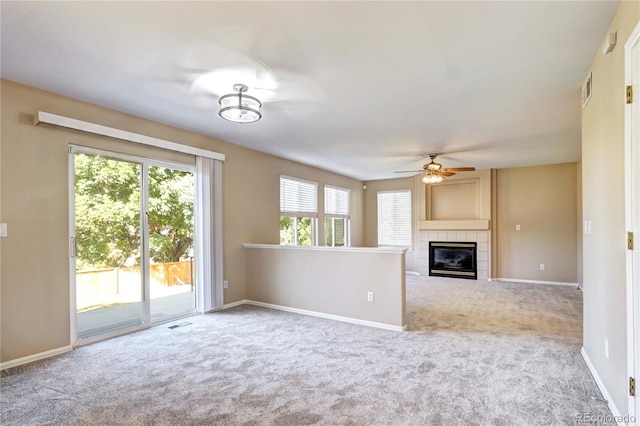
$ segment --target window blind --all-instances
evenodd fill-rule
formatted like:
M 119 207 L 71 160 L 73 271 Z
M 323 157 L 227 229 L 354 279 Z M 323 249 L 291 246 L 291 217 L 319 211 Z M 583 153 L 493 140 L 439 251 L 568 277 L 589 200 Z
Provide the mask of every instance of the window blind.
M 348 219 L 350 215 L 350 190 L 342 188 L 325 185 L 324 190 L 325 215 L 331 217 L 346 218 Z
M 401 190 L 399 191 L 381 191 L 377 193 L 378 231 L 378 246 L 395 246 L 412 247 L 411 190 Z
M 280 176 L 280 204 L 281 216 L 296 217 L 317 217 L 317 183 L 289 177 L 285 176 Z

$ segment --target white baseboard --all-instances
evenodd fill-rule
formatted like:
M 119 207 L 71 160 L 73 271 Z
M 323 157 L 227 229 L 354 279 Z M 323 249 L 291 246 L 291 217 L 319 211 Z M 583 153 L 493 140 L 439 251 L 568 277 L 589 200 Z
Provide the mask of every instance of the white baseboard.
M 245 299 L 239 301 L 228 303 L 230 304 L 225 304 L 219 309 L 217 310 L 223 310 L 231 308 L 245 304 L 246 304 L 249 302 Z
M 402 332 L 407 330 L 407 325 L 399 326 L 376 322 L 341 316 L 306 310 L 278 305 L 255 301 L 249 300 L 245 300 L 244 303 L 256 306 L 279 310 L 327 319 L 378 328 L 394 331 L 398 331 Z
M 599 376 L 594 366 L 584 348 L 583 346 L 581 349 L 581 354 L 591 373 L 594 379 L 604 398 L 607 402 L 610 410 L 617 424 L 619 419 L 623 418 L 614 402 L 613 402 L 611 397 L 604 383 Z
M 19 366 L 51 357 L 55 356 L 72 351 L 73 347 L 70 345 L 58 348 L 35 354 L 12 360 L 0 363 L 0 371 L 3 370 Z
M 545 281 L 537 280 L 526 280 L 522 279 L 504 278 L 491 278 L 490 281 L 513 282 L 524 283 L 535 284 L 550 285 L 565 286 L 578 287 L 578 283 L 572 282 Z

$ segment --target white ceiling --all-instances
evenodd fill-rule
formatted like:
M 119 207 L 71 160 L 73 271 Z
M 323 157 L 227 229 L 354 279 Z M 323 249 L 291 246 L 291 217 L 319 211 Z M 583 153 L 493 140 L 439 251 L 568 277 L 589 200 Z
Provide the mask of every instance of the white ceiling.
M 580 158 L 580 87 L 619 1 L 553 2 L 46 2 L 1 2 L 1 77 L 196 132 L 362 180 L 398 177 L 393 171 L 420 168 L 428 152 L 444 153 L 438 160 L 448 167 L 504 168 L 575 161 Z M 228 123 L 217 115 L 219 95 L 232 91 L 232 83 L 249 84 L 249 93 L 264 99 L 263 118 L 255 124 Z M 275 80 L 276 90 L 256 90 L 269 84 L 267 76 Z M 235 71 L 230 80 L 219 71 Z M 194 79 L 209 72 L 209 81 Z M 228 88 L 216 88 L 222 81 Z

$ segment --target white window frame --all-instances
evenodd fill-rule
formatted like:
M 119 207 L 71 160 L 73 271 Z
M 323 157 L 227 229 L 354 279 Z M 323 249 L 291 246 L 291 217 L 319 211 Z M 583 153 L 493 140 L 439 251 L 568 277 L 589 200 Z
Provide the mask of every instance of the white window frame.
M 310 218 L 311 222 L 311 245 L 316 247 L 318 239 L 317 233 L 318 205 L 318 183 L 285 175 L 280 175 L 280 218 L 284 217 L 301 218 Z M 295 200 L 295 208 L 286 206 L 286 201 L 283 197 L 283 181 L 297 182 L 308 188 L 313 188 L 314 193 L 312 197 L 307 199 L 307 203 L 303 202 L 306 200 Z M 294 245 L 299 246 L 298 229 L 298 220 L 294 220 L 293 231 L 294 229 Z
M 344 247 L 350 247 L 350 189 L 329 185 L 324 185 L 324 201 L 325 219 L 331 219 L 332 247 L 335 247 L 335 219 L 342 219 L 345 221 L 344 240 Z M 335 206 L 330 206 L 328 201 L 332 196 L 328 194 L 332 191 L 334 191 L 336 202 Z M 340 193 L 343 196 L 341 200 Z
M 401 190 L 377 191 L 377 216 L 378 246 L 383 247 L 402 247 L 411 248 L 413 241 L 412 216 L 412 193 L 411 189 Z M 382 226 L 382 220 L 388 220 L 389 209 L 385 214 L 380 197 L 386 198 L 391 195 L 402 196 L 406 196 L 408 198 L 403 200 L 395 199 L 394 203 L 400 201 L 403 203 L 395 208 L 391 214 L 396 214 L 404 212 L 408 213 L 408 217 L 402 218 L 402 223 L 394 224 L 394 227 L 405 227 L 404 232 L 407 234 L 403 236 L 398 236 L 397 229 L 389 233 L 388 226 Z

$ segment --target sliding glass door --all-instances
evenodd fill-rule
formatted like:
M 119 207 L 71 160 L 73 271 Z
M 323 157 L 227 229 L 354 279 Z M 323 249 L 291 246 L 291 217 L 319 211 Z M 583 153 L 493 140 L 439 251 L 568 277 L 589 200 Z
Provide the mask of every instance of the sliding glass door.
M 76 293 L 77 327 L 79 337 L 86 337 L 115 329 L 135 326 L 144 323 L 144 283 L 142 269 L 142 218 L 140 213 L 142 208 L 142 164 L 113 158 L 79 153 L 74 155 L 75 254 L 76 271 L 75 275 Z
M 72 194 L 74 214 L 71 243 L 72 264 L 76 264 L 74 277 L 77 333 L 79 338 L 87 338 L 181 316 L 195 312 L 194 250 L 194 176 L 192 167 L 162 164 L 150 160 L 78 148 L 71 153 L 73 169 L 73 190 Z

